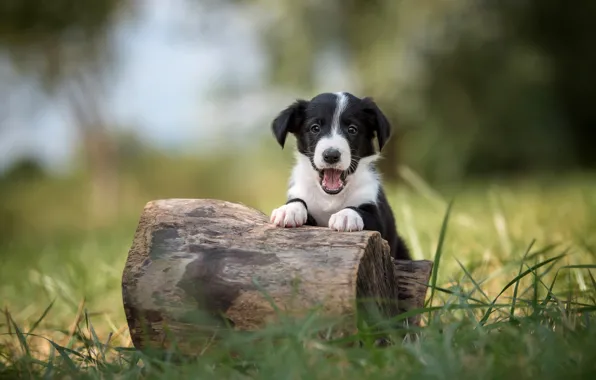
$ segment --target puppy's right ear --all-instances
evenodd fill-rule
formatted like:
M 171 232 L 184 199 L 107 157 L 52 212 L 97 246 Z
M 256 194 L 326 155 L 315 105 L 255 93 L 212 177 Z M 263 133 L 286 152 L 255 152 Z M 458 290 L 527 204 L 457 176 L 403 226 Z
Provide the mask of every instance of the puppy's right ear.
M 281 112 L 272 122 L 272 128 L 274 136 L 283 149 L 287 134 L 292 133 L 294 134 L 298 132 L 300 127 L 304 120 L 305 111 L 309 101 L 299 99 L 297 100 Z

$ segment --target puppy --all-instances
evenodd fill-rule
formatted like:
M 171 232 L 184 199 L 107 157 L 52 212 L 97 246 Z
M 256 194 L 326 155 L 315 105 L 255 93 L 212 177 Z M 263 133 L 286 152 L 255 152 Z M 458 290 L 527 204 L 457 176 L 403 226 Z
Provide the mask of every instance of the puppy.
M 392 258 L 401 259 L 411 259 L 403 239 L 397 234 L 395 219 L 380 182 L 379 175 L 374 166 L 379 154 L 375 151 L 374 138 L 378 139 L 379 153 L 390 137 L 391 127 L 387 119 L 371 98 L 359 98 L 347 92 L 318 94 L 309 101 L 299 99 L 281 112 L 272 123 L 273 133 L 283 150 L 288 132 L 293 134 L 297 140 L 296 162 L 291 174 L 286 204 L 274 210 L 271 215 L 271 222 L 277 226 L 289 228 L 305 225 L 324 226 L 337 231 L 352 231 L 369 230 L 378 231 L 389 244 Z

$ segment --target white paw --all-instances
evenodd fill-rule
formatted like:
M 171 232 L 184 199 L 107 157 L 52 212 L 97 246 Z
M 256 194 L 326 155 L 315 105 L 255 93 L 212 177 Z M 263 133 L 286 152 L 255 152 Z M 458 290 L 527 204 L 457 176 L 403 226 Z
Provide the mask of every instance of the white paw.
M 290 227 L 288 228 L 303 226 L 307 219 L 307 211 L 304 205 L 300 202 L 292 202 L 282 206 L 272 211 L 270 222 L 275 225 L 279 227 Z
M 332 215 L 329 220 L 329 228 L 338 231 L 360 231 L 364 229 L 364 224 L 362 218 L 356 211 L 352 209 L 346 208 Z

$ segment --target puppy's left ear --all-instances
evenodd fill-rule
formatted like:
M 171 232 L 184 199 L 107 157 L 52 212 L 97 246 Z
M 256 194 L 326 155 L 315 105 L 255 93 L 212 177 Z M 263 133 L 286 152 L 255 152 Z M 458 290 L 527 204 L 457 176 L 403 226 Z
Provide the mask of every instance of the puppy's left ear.
M 367 97 L 362 100 L 364 104 L 364 110 L 371 118 L 374 124 L 380 152 L 387 142 L 391 134 L 391 125 L 386 117 L 371 97 Z
M 299 131 L 300 127 L 303 122 L 306 108 L 309 101 L 298 99 L 281 112 L 272 122 L 272 130 L 276 139 L 283 149 L 285 142 L 288 133 L 296 133 Z

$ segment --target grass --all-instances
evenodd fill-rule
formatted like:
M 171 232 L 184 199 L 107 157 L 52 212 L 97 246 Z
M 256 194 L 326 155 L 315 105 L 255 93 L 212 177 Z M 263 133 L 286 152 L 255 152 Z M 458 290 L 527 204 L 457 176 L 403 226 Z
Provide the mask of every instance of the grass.
M 158 359 L 133 350 L 121 306 L 120 275 L 137 221 L 126 217 L 117 227 L 42 241 L 18 240 L 4 247 L 0 257 L 0 293 L 4 317 L 0 321 L 0 378 L 72 378 L 81 379 L 258 378 L 267 379 L 384 378 L 483 379 L 520 378 L 593 378 L 596 373 L 596 259 L 596 178 L 575 179 L 559 184 L 536 181 L 503 183 L 499 185 L 469 184 L 463 189 L 430 190 L 423 182 L 412 180 L 413 190 L 395 189 L 390 196 L 399 225 L 416 258 L 436 261 L 425 308 L 417 311 L 422 314 L 424 327 L 412 330 L 395 344 L 385 348 L 375 347 L 366 328 L 347 339 L 324 341 L 316 338 L 324 322 L 314 317 L 304 320 L 287 320 L 258 333 L 228 335 L 196 350 L 201 356 L 176 362 L 174 352 Z M 283 199 L 281 193 L 269 201 L 259 200 L 257 207 L 267 212 Z

